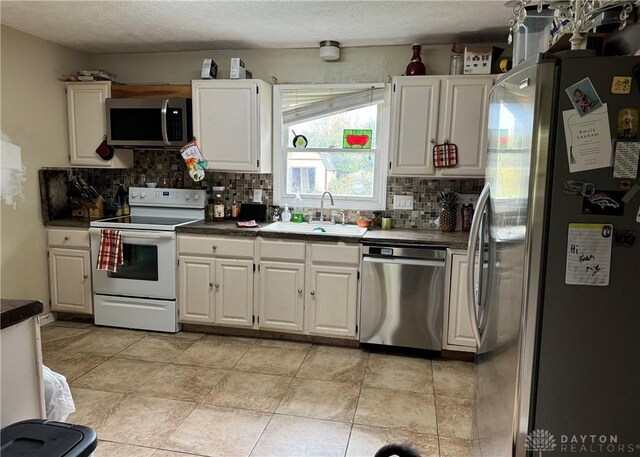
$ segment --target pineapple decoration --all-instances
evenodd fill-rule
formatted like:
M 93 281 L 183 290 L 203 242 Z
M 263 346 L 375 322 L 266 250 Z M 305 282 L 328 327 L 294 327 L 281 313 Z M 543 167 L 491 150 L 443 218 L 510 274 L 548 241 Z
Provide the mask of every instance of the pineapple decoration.
M 439 222 L 440 228 L 442 232 L 454 232 L 456 225 L 457 210 L 458 204 L 458 195 L 456 192 L 449 190 L 441 190 L 438 194 L 438 200 L 442 208 L 440 215 Z

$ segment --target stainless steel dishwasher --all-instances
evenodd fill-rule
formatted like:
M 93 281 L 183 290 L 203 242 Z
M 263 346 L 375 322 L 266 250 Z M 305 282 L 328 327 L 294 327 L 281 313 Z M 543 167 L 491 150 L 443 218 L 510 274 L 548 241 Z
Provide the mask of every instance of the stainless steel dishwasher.
M 360 333 L 360 342 L 365 343 L 434 350 L 442 350 L 442 327 L 445 280 L 445 266 L 446 248 L 368 245 L 364 245 L 363 252 Z

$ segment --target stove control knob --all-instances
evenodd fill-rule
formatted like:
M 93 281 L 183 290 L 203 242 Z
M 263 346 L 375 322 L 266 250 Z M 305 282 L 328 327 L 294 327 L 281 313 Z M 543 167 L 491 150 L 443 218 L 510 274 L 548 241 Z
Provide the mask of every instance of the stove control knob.
M 199 200 L 199 198 L 200 198 L 198 194 L 194 194 L 194 200 Z
M 146 193 L 145 192 L 141 192 L 140 194 L 140 198 L 142 199 L 146 197 Z
M 132 198 L 136 198 L 138 197 L 138 193 L 136 192 L 132 192 L 131 196 Z
M 185 194 L 185 198 L 187 201 L 191 199 L 191 194 L 187 193 Z

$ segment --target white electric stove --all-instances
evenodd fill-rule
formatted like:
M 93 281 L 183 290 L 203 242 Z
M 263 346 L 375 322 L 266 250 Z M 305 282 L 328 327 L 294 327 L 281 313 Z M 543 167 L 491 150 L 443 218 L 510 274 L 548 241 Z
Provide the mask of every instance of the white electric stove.
M 177 304 L 177 258 L 176 227 L 203 220 L 206 201 L 204 190 L 136 188 L 132 187 L 129 192 L 130 215 L 90 222 L 92 261 L 97 264 L 101 230 L 106 229 L 121 230 L 124 262 L 115 273 L 93 268 L 94 321 L 98 325 L 168 332 L 179 332 Z

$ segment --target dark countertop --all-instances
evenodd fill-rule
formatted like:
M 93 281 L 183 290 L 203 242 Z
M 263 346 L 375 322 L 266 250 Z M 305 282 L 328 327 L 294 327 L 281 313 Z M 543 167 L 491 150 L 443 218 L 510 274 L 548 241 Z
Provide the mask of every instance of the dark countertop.
M 235 221 L 216 222 L 206 221 L 201 221 L 177 227 L 177 233 L 202 234 L 215 235 L 227 235 L 236 236 L 257 237 L 259 233 L 259 229 L 268 226 L 269 222 L 260 222 L 260 228 L 245 228 L 238 227 Z
M 388 230 L 374 229 L 370 230 L 362 237 L 357 237 L 326 235 L 274 232 L 261 232 L 260 229 L 269 226 L 272 222 L 261 222 L 259 228 L 244 228 L 238 227 L 235 221 L 216 222 L 201 221 L 176 228 L 177 233 L 226 236 L 257 237 L 283 239 L 308 240 L 318 241 L 356 243 L 360 242 L 406 244 L 419 244 L 449 247 L 453 249 L 466 249 L 468 241 L 469 232 L 443 232 L 431 229 L 394 229 Z M 49 227 L 88 228 L 90 220 L 81 218 L 48 221 L 45 225 Z
M 67 219 L 51 220 L 44 222 L 45 227 L 52 227 L 75 228 L 89 228 L 89 226 L 91 219 L 85 218 L 74 218 L 72 219 Z
M 17 324 L 40 314 L 43 310 L 43 306 L 42 302 L 35 300 L 2 299 L 1 299 L 0 300 L 0 330 Z
M 454 232 L 442 232 L 438 230 L 412 229 L 400 229 L 382 230 L 378 229 L 376 230 L 369 230 L 362 238 L 363 242 L 385 243 L 402 244 L 419 244 L 439 246 L 445 246 L 454 249 L 466 249 L 468 244 L 469 232 L 464 232 L 460 231 Z

